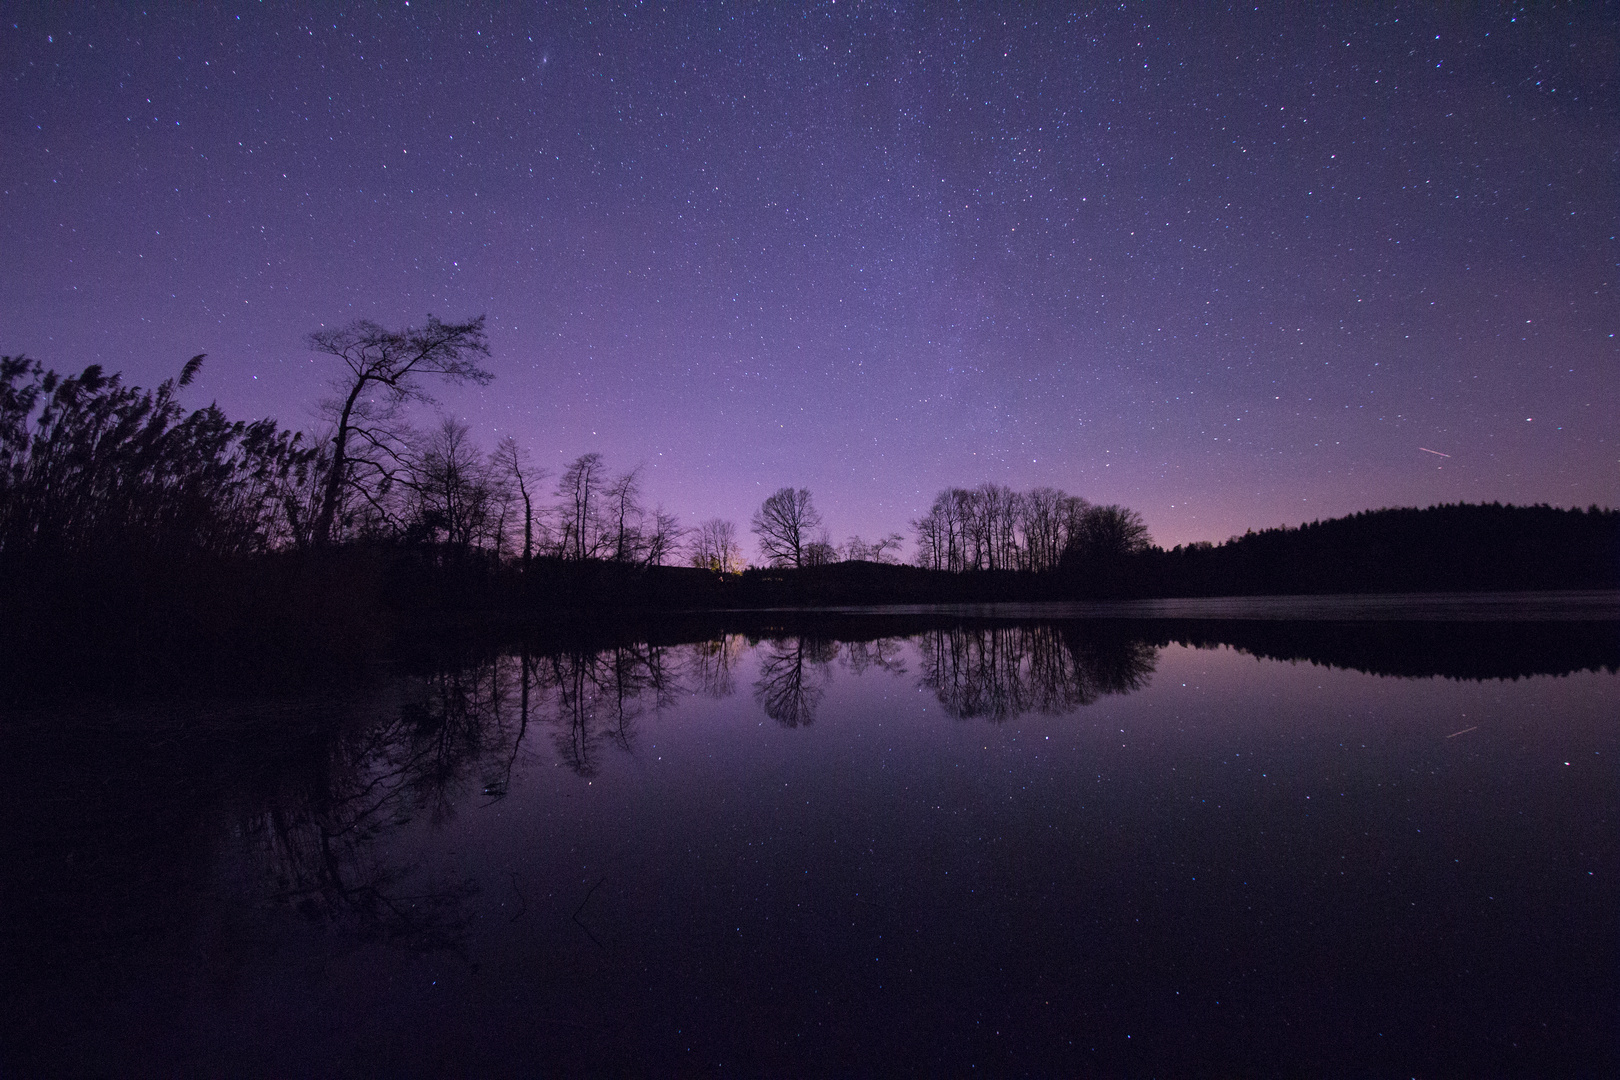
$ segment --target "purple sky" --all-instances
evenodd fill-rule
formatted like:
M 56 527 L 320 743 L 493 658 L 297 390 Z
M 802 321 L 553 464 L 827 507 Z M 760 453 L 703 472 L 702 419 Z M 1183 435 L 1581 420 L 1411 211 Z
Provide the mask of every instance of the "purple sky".
M 25 353 L 63 371 L 98 362 L 151 386 L 199 351 L 211 356 L 187 400 L 309 429 L 334 365 L 304 349 L 307 332 L 364 317 L 391 325 L 488 313 L 496 381 L 440 399 L 488 445 L 510 432 L 553 468 L 590 449 L 618 470 L 645 462 L 647 495 L 690 521 L 748 515 L 777 486 L 810 487 L 835 539 L 903 530 L 946 485 L 1046 485 L 1137 508 L 1164 546 L 1376 507 L 1468 500 L 1620 505 L 1620 8 L 1611 3 L 1525 13 L 1360 5 L 1302 17 L 1280 4 L 1222 14 L 1131 4 L 1123 11 L 1041 5 L 1038 16 L 934 5 L 504 6 L 494 13 L 402 2 L 315 17 L 270 4 L 142 14 L 131 5 L 10 5 L 0 29 L 0 352 Z

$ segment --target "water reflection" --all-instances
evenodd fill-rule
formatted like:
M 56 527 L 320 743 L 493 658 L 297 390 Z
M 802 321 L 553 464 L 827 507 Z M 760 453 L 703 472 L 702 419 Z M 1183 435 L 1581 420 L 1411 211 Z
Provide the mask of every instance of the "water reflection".
M 1613 922 L 1605 878 L 1614 829 L 1589 808 L 1611 804 L 1610 726 L 1524 764 L 1533 732 L 1504 739 L 1527 702 L 1563 719 L 1614 684 L 1580 679 L 1485 690 L 1339 678 L 1339 693 L 1369 694 L 1355 741 L 1294 723 L 1319 703 L 1290 697 L 1278 665 L 1245 661 L 1241 687 L 1259 717 L 1210 715 L 1200 738 L 1104 746 L 1076 722 L 1074 751 L 1033 757 L 954 757 L 930 695 L 950 717 L 1000 724 L 1028 715 L 1060 716 L 1149 688 L 1156 671 L 1191 662 L 1172 642 L 1379 672 L 1492 679 L 1616 664 L 1613 626 L 1192 625 L 883 618 L 829 623 L 775 614 L 656 644 L 643 640 L 569 649 L 522 647 L 388 680 L 368 702 L 226 713 L 189 705 L 125 718 L 103 713 L 5 720 L 9 754 L 0 762 L 6 1010 L 39 1019 L 0 1066 L 43 1062 L 82 1043 L 140 1043 L 101 1005 L 83 1007 L 80 1027 L 54 1022 L 82 1001 L 188 994 L 198 964 L 276 971 L 269 954 L 330 956 L 351 941 L 392 946 L 351 951 L 394 977 L 381 955 L 468 972 L 528 948 L 505 972 L 586 985 L 595 964 L 669 972 L 672 986 L 705 969 L 713 1001 L 734 1001 L 732 973 L 768 969 L 772 994 L 783 966 L 811 967 L 801 1005 L 842 978 L 877 1003 L 891 975 L 859 975 L 904 948 L 915 1001 L 930 1001 L 967 964 L 959 942 L 985 941 L 983 1000 L 1039 984 L 1041 1005 L 1084 959 L 1104 982 L 1147 961 L 1175 974 L 1260 909 L 1248 953 L 1286 974 L 1295 970 L 1268 942 L 1306 940 L 1315 963 L 1338 963 L 1340 943 L 1307 916 L 1326 903 L 1355 935 L 1376 936 L 1394 957 L 1455 940 L 1497 941 L 1553 910 L 1572 941 Z M 654 926 L 619 938 L 670 953 L 628 956 L 578 937 L 582 900 Z M 1069 897 L 1095 895 L 1099 932 L 1078 946 L 1074 920 L 1043 921 Z M 1444 937 L 1416 915 L 1427 904 L 1467 921 L 1474 933 Z M 890 911 L 951 944 L 937 952 L 889 930 Z M 1434 733 L 1418 722 L 1438 701 L 1469 716 Z M 1163 918 L 1165 947 L 1132 937 L 1156 910 Z M 614 768 L 616 758 L 645 754 L 649 769 Z M 1322 775 L 1342 794 L 1318 810 Z M 982 741 L 1017 744 L 1019 724 Z M 1458 946 L 1457 968 L 1489 962 Z M 1487 896 L 1486 918 L 1456 897 Z M 1222 891 L 1220 874 L 1261 889 Z M 1504 895 L 1520 895 L 1521 907 L 1497 916 Z M 567 951 L 576 938 L 590 951 L 589 965 Z M 1514 860 L 1542 870 L 1519 881 Z M 510 988 L 490 975 L 489 1001 Z M 75 1070 L 14 1067 L 22 1075 Z
M 811 724 L 825 692 L 829 666 L 837 657 L 840 650 L 837 642 L 800 637 L 771 640 L 760 646 L 759 675 L 753 686 L 754 698 L 766 715 L 784 727 L 792 728 Z
M 908 638 L 892 636 L 845 642 L 843 656 L 844 663 L 852 673 L 858 676 L 873 670 L 883 671 L 891 675 L 903 675 L 907 670 L 904 653 L 904 646 Z
M 562 761 L 579 776 L 595 776 L 600 768 L 599 756 L 604 742 L 630 752 L 636 739 L 636 722 L 648 707 L 656 711 L 671 707 L 683 687 L 679 666 L 666 647 L 643 645 L 620 646 L 597 652 L 556 653 L 532 665 L 535 697 L 549 709 L 554 727 L 553 740 Z
M 1028 712 L 1062 714 L 1093 703 L 1103 695 L 1129 693 L 1147 686 L 1156 665 L 1159 648 L 1137 639 L 1113 635 L 1083 633 L 1060 623 L 960 626 L 926 632 L 916 640 L 925 664 L 920 684 L 932 690 L 950 715 L 963 719 L 981 717 L 998 724 Z
M 465 902 L 477 891 L 469 880 L 421 880 L 413 863 L 382 857 L 391 835 L 420 818 L 437 827 L 448 823 L 467 802 L 476 779 L 482 777 L 484 794 L 504 793 L 526 725 L 526 707 L 512 708 L 513 688 L 518 687 L 522 706 L 527 704 L 528 681 L 513 676 L 526 669 L 520 657 L 447 668 L 412 682 L 400 704 L 377 719 L 340 728 L 316 766 L 281 786 L 241 824 L 272 900 L 288 905 L 310 920 L 334 923 L 365 937 L 405 940 L 421 948 L 458 948 L 466 935 Z
M 685 645 L 685 668 L 693 690 L 713 699 L 724 699 L 735 692 L 735 670 L 748 648 L 747 641 L 743 634 L 723 634 L 710 639 Z
M 485 805 L 506 797 L 533 729 L 547 729 L 559 762 L 582 778 L 599 776 L 604 751 L 636 752 L 640 718 L 673 707 L 687 694 L 722 700 L 736 694 L 740 672 L 753 663 L 752 698 L 763 714 L 788 729 L 813 725 L 838 664 L 854 675 L 906 675 L 914 655 L 918 686 L 931 692 L 949 716 L 999 724 L 1029 713 L 1060 715 L 1149 686 L 1161 649 L 1170 639 L 1209 648 L 1232 634 L 1205 627 L 1201 634 L 1133 633 L 1126 627 L 1071 622 L 957 623 L 902 633 L 797 634 L 751 635 L 731 633 L 674 646 L 630 643 L 597 650 L 519 652 L 451 665 L 416 679 L 386 719 L 344 727 L 329 743 L 320 764 L 280 787 L 240 824 L 256 853 L 268 896 L 309 918 L 347 926 L 363 936 L 408 941 L 422 948 L 456 948 L 465 936 L 465 903 L 475 892 L 470 881 L 421 881 L 414 866 L 378 857 L 389 835 L 417 820 L 443 826 L 476 791 Z M 1246 651 L 1337 666 L 1361 659 L 1364 669 L 1389 670 L 1365 659 L 1374 628 L 1311 628 L 1283 640 L 1283 627 L 1238 627 L 1236 644 Z M 1409 627 L 1384 633 L 1380 660 L 1413 639 Z M 1450 646 L 1432 661 L 1453 675 Z M 1519 649 L 1504 673 L 1518 675 L 1524 653 Z M 1401 661 L 1421 671 L 1424 660 L 1409 650 Z

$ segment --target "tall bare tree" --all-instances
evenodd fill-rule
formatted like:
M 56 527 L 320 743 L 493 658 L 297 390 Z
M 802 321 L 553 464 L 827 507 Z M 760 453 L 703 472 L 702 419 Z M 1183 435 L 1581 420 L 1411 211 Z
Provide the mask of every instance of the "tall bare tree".
M 1051 487 L 1037 487 L 1026 494 L 1021 507 L 1020 528 L 1023 538 L 1023 566 L 1029 570 L 1042 571 L 1054 568 L 1060 559 L 1067 538 L 1065 530 L 1065 502 L 1069 497 L 1059 490 Z
M 445 323 L 430 315 L 425 325 L 392 332 L 369 320 L 360 320 L 340 329 L 318 331 L 308 337 L 310 349 L 340 358 L 348 371 L 335 383 L 340 396 L 332 402 L 334 426 L 328 475 L 313 531 L 313 543 L 323 547 L 331 542 L 334 519 L 351 472 L 350 440 L 358 432 L 382 454 L 398 458 L 397 439 L 400 410 L 408 401 L 430 401 L 422 379 L 435 375 L 454 383 L 471 382 L 485 385 L 494 375 L 478 366 L 477 359 L 489 355 L 482 314 L 463 323 Z
M 978 541 L 975 526 L 977 519 L 975 492 L 961 488 L 951 488 L 942 494 L 945 510 L 951 556 L 950 570 L 978 569 L 982 546 Z
M 513 437 L 507 436 L 499 442 L 492 456 L 496 470 L 516 489 L 523 506 L 524 519 L 523 523 L 524 535 L 522 553 L 523 564 L 527 565 L 531 560 L 534 547 L 534 514 L 532 486 L 544 479 L 547 474 L 545 470 L 534 467 L 529 463 L 528 456 Z
M 806 548 L 810 545 L 810 532 L 822 525 L 822 519 L 813 506 L 810 492 L 803 488 L 783 487 L 767 498 L 753 516 L 750 529 L 757 536 L 761 551 L 773 565 L 799 567 L 805 564 Z
M 638 562 L 646 547 L 641 522 L 643 511 L 640 502 L 640 478 L 641 470 L 639 466 L 614 480 L 605 490 L 605 502 L 607 546 L 611 548 L 611 557 L 617 562 Z
M 927 516 L 911 523 L 918 537 L 920 563 L 932 569 L 961 571 L 969 568 L 966 537 L 975 493 L 959 488 L 948 488 L 938 494 Z
M 603 475 L 602 454 L 595 452 L 580 455 L 564 472 L 558 481 L 557 494 L 562 501 L 557 509 L 561 522 L 560 534 L 561 553 L 565 558 L 581 559 L 598 557 L 601 550 L 600 504 L 602 497 Z
M 946 569 L 944 538 L 942 524 L 939 514 L 931 511 L 928 515 L 912 520 L 910 524 L 916 535 L 918 565 L 928 569 Z

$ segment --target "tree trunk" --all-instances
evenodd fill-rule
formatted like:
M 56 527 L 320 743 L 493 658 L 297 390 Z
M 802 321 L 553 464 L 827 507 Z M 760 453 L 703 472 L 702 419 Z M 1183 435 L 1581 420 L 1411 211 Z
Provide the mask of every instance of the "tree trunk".
M 360 393 L 367 380 L 362 377 L 357 382 L 345 401 L 334 437 L 333 457 L 323 496 L 321 508 L 316 520 L 312 540 L 314 547 L 321 548 L 328 546 L 337 503 L 341 487 L 350 415 Z

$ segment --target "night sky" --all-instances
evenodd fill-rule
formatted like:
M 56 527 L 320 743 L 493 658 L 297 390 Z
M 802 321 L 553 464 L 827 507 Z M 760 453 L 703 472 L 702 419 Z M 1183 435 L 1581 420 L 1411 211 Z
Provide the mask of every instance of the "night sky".
M 615 471 L 645 463 L 647 495 L 690 523 L 721 515 L 744 527 L 761 498 L 782 485 L 810 487 L 835 540 L 903 531 L 945 485 L 1049 486 L 1138 509 L 1164 546 L 1385 506 L 1475 500 L 1620 505 L 1620 6 L 1343 6 L 1345 10 L 1051 7 L 1009 16 L 960 5 L 505 5 L 497 12 L 404 1 L 322 15 L 238 3 L 200 13 L 181 6 L 10 4 L 0 27 L 0 347 L 67 372 L 97 362 L 151 386 L 201 351 L 211 357 L 185 401 L 311 430 L 335 362 L 306 350 L 307 333 L 364 317 L 392 326 L 487 313 L 496 381 L 439 397 L 487 445 L 510 433 L 553 469 L 592 449 Z

